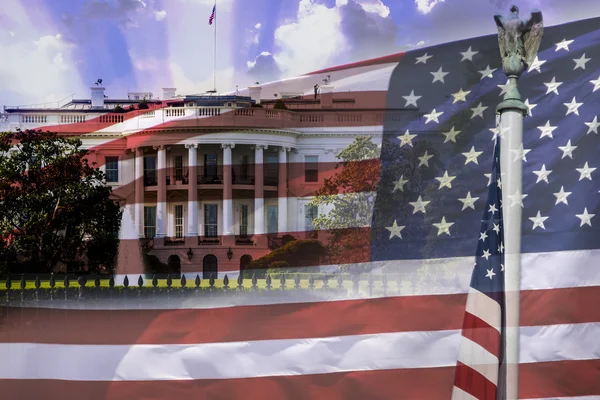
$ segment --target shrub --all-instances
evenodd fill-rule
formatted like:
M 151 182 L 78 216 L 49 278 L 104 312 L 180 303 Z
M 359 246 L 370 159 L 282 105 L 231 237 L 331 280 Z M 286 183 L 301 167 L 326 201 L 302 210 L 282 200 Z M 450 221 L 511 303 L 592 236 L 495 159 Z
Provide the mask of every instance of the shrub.
M 327 250 L 319 240 L 292 240 L 281 247 L 262 257 L 251 262 L 246 268 L 250 270 L 265 270 L 272 267 L 272 265 L 283 265 L 281 264 L 274 264 L 278 262 L 286 262 L 289 270 L 300 267 L 319 265 L 320 260 L 327 255 Z

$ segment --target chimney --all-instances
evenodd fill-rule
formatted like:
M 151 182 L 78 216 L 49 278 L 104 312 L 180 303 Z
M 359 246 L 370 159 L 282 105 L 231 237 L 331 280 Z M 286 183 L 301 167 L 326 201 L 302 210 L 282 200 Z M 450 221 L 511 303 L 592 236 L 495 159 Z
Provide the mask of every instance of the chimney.
M 100 86 L 92 86 L 91 88 L 90 86 L 91 92 L 91 104 L 92 108 L 104 108 L 104 92 L 105 88 Z
M 256 104 L 260 104 L 261 102 L 261 93 L 262 87 L 257 85 L 255 86 L 249 86 L 248 89 L 250 98 L 256 102 Z
M 321 85 L 320 87 L 319 85 L 321 101 L 320 103 L 322 108 L 332 108 L 334 86 L 330 85 Z
M 163 93 L 162 96 L 162 100 L 167 100 L 175 98 L 176 94 L 176 88 L 162 88 Z

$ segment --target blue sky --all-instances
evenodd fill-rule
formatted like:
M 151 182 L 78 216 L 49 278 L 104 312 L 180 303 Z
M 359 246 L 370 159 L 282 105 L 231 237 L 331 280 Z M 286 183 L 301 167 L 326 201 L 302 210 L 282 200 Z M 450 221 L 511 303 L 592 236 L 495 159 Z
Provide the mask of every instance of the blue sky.
M 207 23 L 215 0 L 3 0 L 0 12 L 0 105 L 36 104 L 70 98 L 89 98 L 89 86 L 101 77 L 109 97 L 124 97 L 128 91 L 150 91 L 160 97 L 162 87 L 176 87 L 179 93 L 200 93 L 213 88 L 213 52 L 214 28 Z M 235 90 L 236 85 L 242 88 L 257 81 L 264 82 L 297 75 L 334 65 L 370 58 L 453 40 L 496 32 L 492 17 L 497 12 L 505 13 L 510 4 L 507 0 L 217 0 L 217 90 L 223 91 Z M 547 26 L 600 14 L 600 2 L 593 0 L 521 0 L 519 4 L 522 15 L 537 7 L 543 11 Z

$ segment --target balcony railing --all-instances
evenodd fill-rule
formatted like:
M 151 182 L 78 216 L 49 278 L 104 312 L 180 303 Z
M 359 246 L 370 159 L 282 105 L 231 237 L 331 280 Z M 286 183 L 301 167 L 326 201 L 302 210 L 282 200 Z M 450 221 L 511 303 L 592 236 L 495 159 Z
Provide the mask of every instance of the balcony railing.
M 169 168 L 167 178 L 166 176 L 167 185 L 185 184 L 189 184 L 189 172 L 188 167 L 183 167 L 181 168 Z
M 198 175 L 197 180 L 198 184 L 223 184 L 223 165 L 217 165 L 215 166 L 198 166 Z
M 223 184 L 223 172 L 224 168 L 221 164 L 216 166 L 198 166 L 197 184 Z M 254 165 L 234 165 L 231 170 L 232 176 L 232 184 L 237 185 L 254 185 L 256 181 Z M 185 185 L 189 184 L 189 167 L 184 167 L 180 169 L 169 168 L 166 177 L 166 185 L 176 185 L 180 184 Z M 263 184 L 266 186 L 278 186 L 279 178 L 278 169 L 272 169 L 270 168 L 263 171 Z M 144 178 L 144 186 L 157 186 L 158 180 L 156 170 L 152 173 L 146 171 Z

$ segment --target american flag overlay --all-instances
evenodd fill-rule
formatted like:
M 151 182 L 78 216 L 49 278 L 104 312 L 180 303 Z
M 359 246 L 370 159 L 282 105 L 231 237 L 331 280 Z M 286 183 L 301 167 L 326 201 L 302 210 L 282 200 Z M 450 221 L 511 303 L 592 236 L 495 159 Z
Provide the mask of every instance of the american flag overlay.
M 305 290 L 288 296 L 284 290 L 272 290 L 269 295 L 213 294 L 200 299 L 175 295 L 146 302 L 130 298 L 121 302 L 66 302 L 4 306 L 0 323 L 0 393 L 7 399 L 340 399 L 502 399 L 504 347 L 504 248 L 502 214 L 507 208 L 522 207 L 519 375 L 519 399 L 587 399 L 600 398 L 600 266 L 600 236 L 595 217 L 599 213 L 600 95 L 600 18 L 546 28 L 537 59 L 519 79 L 519 91 L 531 113 L 524 118 L 523 146 L 511 152 L 511 158 L 523 160 L 523 193 L 508 193 L 510 203 L 501 202 L 504 173 L 499 170 L 500 144 L 509 133 L 497 128 L 495 109 L 505 93 L 507 79 L 502 70 L 496 34 L 448 43 L 328 71 L 337 92 L 351 92 L 357 97 L 386 96 L 385 114 L 379 124 L 361 121 L 366 130 L 378 130 L 381 138 L 380 158 L 360 161 L 371 171 L 375 163 L 379 179 L 375 191 L 361 194 L 372 213 L 371 225 L 357 227 L 367 240 L 367 248 L 353 265 L 390 279 L 375 282 L 376 290 L 357 293 Z M 204 119 L 161 121 L 164 126 L 177 122 L 191 131 L 221 122 L 228 130 L 235 115 L 208 116 Z M 119 123 L 132 125 L 140 133 L 131 140 L 153 144 L 154 133 L 136 113 Z M 263 86 L 265 98 L 275 93 L 315 77 L 309 76 Z M 315 126 L 343 135 L 348 126 Z M 69 127 L 89 133 L 95 121 Z

